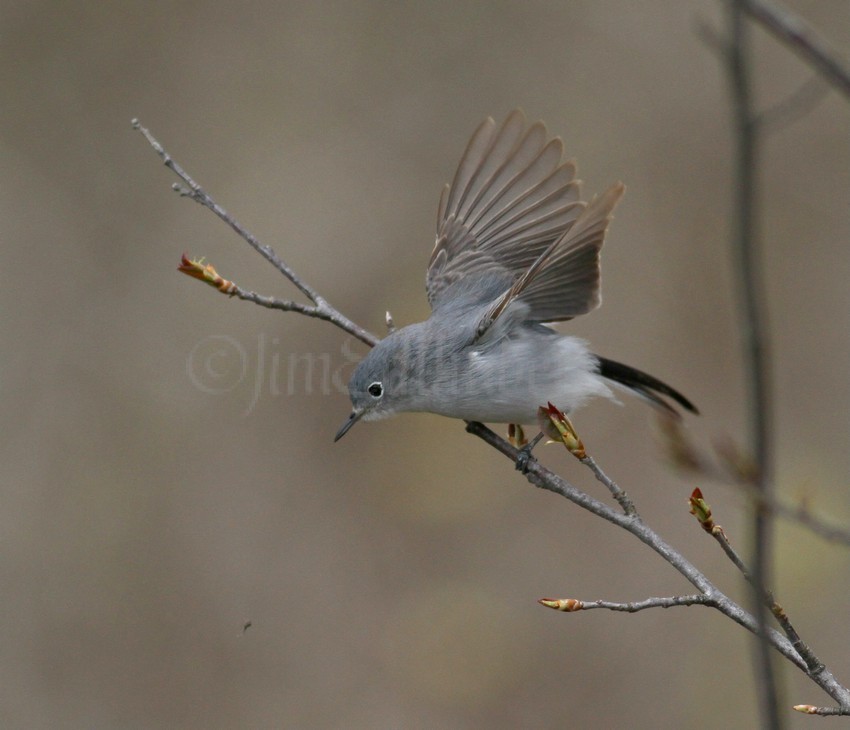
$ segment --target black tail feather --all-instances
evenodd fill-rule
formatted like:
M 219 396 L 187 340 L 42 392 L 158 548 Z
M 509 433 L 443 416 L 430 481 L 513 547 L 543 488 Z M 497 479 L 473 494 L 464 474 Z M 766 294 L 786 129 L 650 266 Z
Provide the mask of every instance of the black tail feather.
M 599 373 L 604 377 L 622 385 L 648 400 L 658 407 L 678 415 L 676 410 L 665 400 L 660 396 L 665 396 L 671 399 L 687 410 L 695 414 L 699 413 L 698 409 L 683 395 L 663 382 L 637 369 L 612 360 L 596 356 L 599 363 Z

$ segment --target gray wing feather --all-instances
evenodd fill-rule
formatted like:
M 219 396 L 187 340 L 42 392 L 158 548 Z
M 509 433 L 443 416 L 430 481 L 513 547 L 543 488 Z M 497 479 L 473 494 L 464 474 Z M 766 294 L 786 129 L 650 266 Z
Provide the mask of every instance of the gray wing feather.
M 544 322 L 564 320 L 590 311 L 599 304 L 599 254 L 614 208 L 624 193 L 625 187 L 622 183 L 616 183 L 600 196 L 595 197 L 567 231 L 548 248 L 494 303 L 478 326 L 478 337 L 482 336 L 497 318 L 515 302 L 530 308 L 526 320 Z
M 560 250 L 566 235 L 581 217 L 587 203 L 581 201 L 580 182 L 575 179 L 576 167 L 572 161 L 562 162 L 563 144 L 559 137 L 547 141 L 546 127 L 539 121 L 527 128 L 524 113 L 515 109 L 499 128 L 491 118 L 479 126 L 468 144 L 452 182 L 443 189 L 438 210 L 437 238 L 429 265 L 426 283 L 429 300 L 434 309 L 439 305 L 442 292 L 461 278 L 494 275 L 507 281 L 513 291 L 521 279 L 527 282 L 511 299 L 521 298 L 530 305 L 529 319 L 540 322 L 567 319 L 592 309 L 598 302 L 598 250 L 604 236 L 588 234 L 585 244 L 580 236 L 571 239 L 572 252 Z M 548 264 L 537 264 L 543 256 Z M 527 276 L 535 265 L 534 277 Z
M 471 223 L 480 215 L 476 211 L 488 190 L 499 189 L 504 185 L 499 180 L 511 174 L 509 164 L 523 154 L 529 155 L 539 143 L 533 139 L 529 140 L 521 140 L 525 124 L 524 116 L 520 111 L 510 114 L 493 138 L 485 154 L 475 162 L 475 172 L 466 191 L 464 198 L 457 207 L 450 211 L 457 218 Z M 519 165 L 523 167 L 521 159 Z

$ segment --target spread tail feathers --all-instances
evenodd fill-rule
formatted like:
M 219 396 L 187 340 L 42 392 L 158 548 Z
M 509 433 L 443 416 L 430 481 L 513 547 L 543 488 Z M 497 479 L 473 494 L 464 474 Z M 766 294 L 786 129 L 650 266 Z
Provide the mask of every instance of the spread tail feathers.
M 678 415 L 678 413 L 662 396 L 668 397 L 690 412 L 698 414 L 698 409 L 683 395 L 671 387 L 650 375 L 629 366 L 596 355 L 599 363 L 599 372 L 601 376 L 621 385 L 647 400 L 654 405 L 668 412 Z

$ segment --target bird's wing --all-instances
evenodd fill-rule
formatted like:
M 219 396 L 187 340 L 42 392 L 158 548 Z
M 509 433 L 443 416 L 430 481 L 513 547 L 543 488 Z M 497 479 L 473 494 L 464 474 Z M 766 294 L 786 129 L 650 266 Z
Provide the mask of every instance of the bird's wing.
M 468 144 L 452 183 L 444 188 L 439 207 L 436 243 L 429 263 L 426 286 L 431 308 L 436 308 L 447 288 L 461 279 L 495 274 L 515 284 L 526 278 L 526 284 L 517 294 L 530 304 L 529 320 L 545 322 L 568 319 L 591 310 L 598 304 L 599 276 L 598 253 L 604 234 L 605 225 L 596 235 L 592 226 L 586 235 L 567 236 L 586 210 L 586 203 L 582 201 L 574 163 L 562 161 L 563 145 L 559 137 L 547 141 L 547 130 L 541 121 L 527 127 L 524 113 L 515 109 L 499 128 L 490 117 L 478 128 Z
M 494 302 L 478 325 L 477 338 L 481 337 L 498 317 L 514 302 L 522 303 L 529 312 L 523 316 L 525 320 L 544 322 L 562 320 L 591 310 L 599 305 L 599 254 L 613 210 L 625 191 L 623 183 L 616 183 L 601 195 L 595 197 L 584 209 L 581 214 L 562 236 L 552 243 L 513 284 Z

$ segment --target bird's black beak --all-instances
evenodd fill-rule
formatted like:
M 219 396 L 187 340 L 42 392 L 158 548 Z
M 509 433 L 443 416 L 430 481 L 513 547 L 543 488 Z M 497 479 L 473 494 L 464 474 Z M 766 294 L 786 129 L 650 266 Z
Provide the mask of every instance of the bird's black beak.
M 334 442 L 339 441 L 357 421 L 361 418 L 365 411 L 355 409 L 341 427 L 334 438 Z

